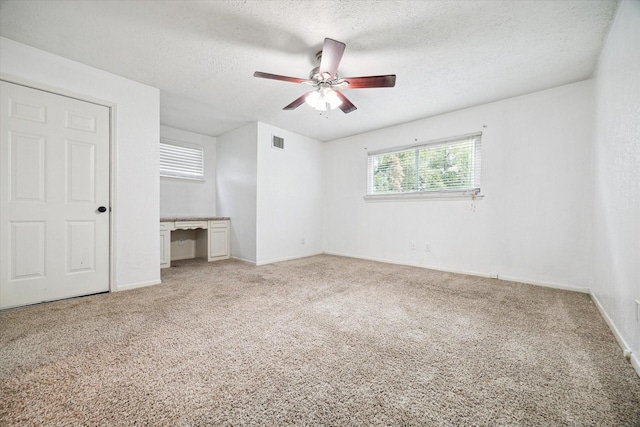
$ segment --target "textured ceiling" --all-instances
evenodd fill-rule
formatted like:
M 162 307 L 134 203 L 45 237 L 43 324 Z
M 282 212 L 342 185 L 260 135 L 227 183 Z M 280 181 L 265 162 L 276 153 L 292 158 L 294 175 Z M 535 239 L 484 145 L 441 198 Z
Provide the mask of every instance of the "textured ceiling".
M 592 75 L 618 1 L 541 1 L 362 1 L 1 1 L 0 6 L 0 35 L 5 37 L 161 89 L 161 124 L 215 136 L 253 121 L 260 121 L 324 141 L 587 79 Z M 347 43 L 339 71 L 342 76 L 397 74 L 397 87 L 344 91 L 359 110 L 346 115 L 336 110 L 321 114 L 305 105 L 291 112 L 281 109 L 309 88 L 291 83 L 253 78 L 254 70 L 306 78 L 326 36 Z

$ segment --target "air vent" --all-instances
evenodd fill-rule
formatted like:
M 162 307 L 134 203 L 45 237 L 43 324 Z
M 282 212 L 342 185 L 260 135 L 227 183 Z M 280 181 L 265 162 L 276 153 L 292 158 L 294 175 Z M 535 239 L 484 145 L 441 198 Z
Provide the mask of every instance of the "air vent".
M 284 139 L 280 137 L 273 135 L 272 136 L 272 147 L 280 149 L 284 149 Z

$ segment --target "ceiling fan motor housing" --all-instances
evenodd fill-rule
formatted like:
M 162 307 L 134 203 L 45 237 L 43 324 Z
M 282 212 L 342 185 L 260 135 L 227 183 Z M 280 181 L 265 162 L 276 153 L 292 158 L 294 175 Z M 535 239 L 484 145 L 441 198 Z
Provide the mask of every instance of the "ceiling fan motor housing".
M 309 75 L 309 79 L 313 81 L 315 86 L 333 86 L 340 78 L 339 74 L 336 71 L 335 76 L 332 80 L 331 77 L 328 73 L 324 73 L 324 75 L 320 74 L 319 69 L 319 65 L 310 71 Z

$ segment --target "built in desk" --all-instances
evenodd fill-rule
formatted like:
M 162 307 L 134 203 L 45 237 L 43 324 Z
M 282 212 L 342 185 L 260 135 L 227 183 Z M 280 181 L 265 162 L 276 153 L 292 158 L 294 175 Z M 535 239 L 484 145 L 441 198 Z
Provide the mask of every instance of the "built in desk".
M 160 268 L 170 267 L 172 260 L 195 258 L 202 258 L 212 261 L 230 258 L 230 241 L 229 237 L 230 221 L 229 217 L 206 217 L 202 218 L 164 218 L 160 220 Z

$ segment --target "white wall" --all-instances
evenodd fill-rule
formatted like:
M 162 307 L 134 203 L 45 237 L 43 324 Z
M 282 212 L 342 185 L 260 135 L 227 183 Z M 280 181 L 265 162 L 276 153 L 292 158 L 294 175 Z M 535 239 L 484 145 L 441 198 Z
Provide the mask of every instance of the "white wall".
M 264 123 L 258 123 L 257 148 L 258 159 L 257 164 L 257 265 L 266 263 L 323 253 L 323 219 L 322 215 L 323 181 L 322 161 L 323 143 Z M 271 135 L 281 136 L 285 141 L 283 150 L 271 147 Z
M 585 290 L 591 285 L 591 193 L 592 85 L 591 81 L 574 84 L 338 140 L 326 144 L 324 170 L 326 195 L 324 201 L 325 223 L 324 252 L 483 275 L 498 275 L 502 278 L 532 283 Z M 483 130 L 482 155 L 482 199 L 365 202 L 367 163 L 367 149 L 376 150 L 470 133 Z M 431 244 L 431 253 L 423 250 L 426 243 Z M 417 250 L 411 250 L 411 241 L 417 241 Z
M 4 38 L 0 38 L 0 72 L 3 76 L 33 83 L 37 87 L 74 93 L 80 96 L 103 100 L 115 105 L 113 110 L 115 122 L 113 140 L 115 144 L 115 197 L 112 201 L 115 239 L 113 243 L 115 251 L 115 277 L 112 281 L 116 290 L 160 282 L 158 224 L 159 200 L 158 150 L 159 130 L 159 90 L 117 76 Z
M 245 126 L 217 137 L 216 164 L 217 177 L 216 192 L 217 211 L 218 216 L 230 217 L 231 223 L 230 240 L 231 256 L 250 261 L 256 262 L 257 189 L 257 122 Z
M 203 147 L 204 151 L 204 181 L 198 181 L 160 177 L 160 218 L 191 217 L 205 217 L 216 216 L 216 139 L 213 137 L 160 125 L 160 136 L 174 141 L 189 143 Z
M 634 300 L 640 300 L 640 1 L 623 1 L 620 5 L 601 56 L 595 79 L 596 99 L 594 158 L 595 195 L 594 210 L 594 245 L 593 272 L 594 280 L 592 292 L 622 340 L 632 352 L 634 366 L 640 375 L 640 323 L 636 317 Z

